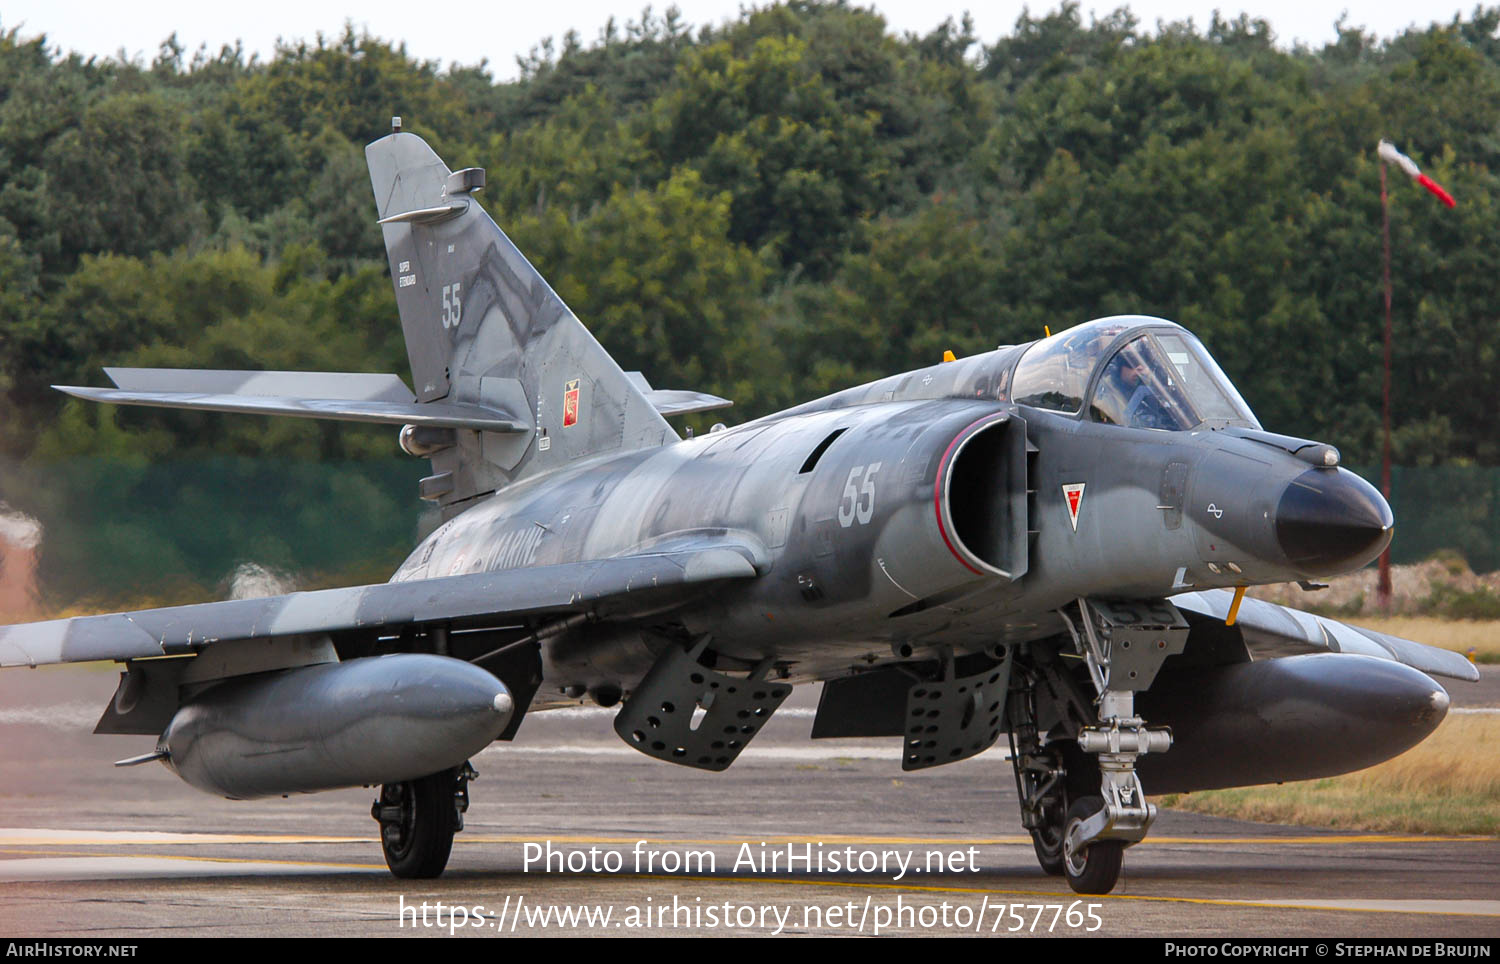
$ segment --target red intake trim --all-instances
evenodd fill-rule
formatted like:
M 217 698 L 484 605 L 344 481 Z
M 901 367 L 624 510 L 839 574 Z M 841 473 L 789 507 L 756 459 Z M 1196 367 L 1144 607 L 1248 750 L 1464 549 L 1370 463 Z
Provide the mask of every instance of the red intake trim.
M 947 466 L 955 448 L 971 435 L 976 426 L 995 420 L 996 415 L 989 415 L 972 423 L 955 436 L 942 457 L 936 476 L 934 486 L 934 505 L 938 528 L 944 542 L 956 559 L 969 570 L 977 575 L 986 574 L 981 570 L 976 568 L 962 556 L 951 541 L 944 525 L 942 510 L 943 482 L 946 476 Z

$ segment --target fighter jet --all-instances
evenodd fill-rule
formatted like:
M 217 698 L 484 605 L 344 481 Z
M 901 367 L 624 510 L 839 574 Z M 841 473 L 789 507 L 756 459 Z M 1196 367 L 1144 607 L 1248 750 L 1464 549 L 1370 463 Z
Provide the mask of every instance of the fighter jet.
M 390 871 L 407 879 L 440 875 L 469 801 L 470 758 L 496 740 L 523 739 L 526 715 L 585 701 L 619 709 L 613 727 L 625 744 L 662 762 L 718 772 L 731 766 L 797 684 L 824 683 L 811 736 L 899 741 L 906 771 L 963 761 L 1006 739 L 1025 825 L 1042 868 L 1086 894 L 1114 887 L 1125 848 L 1144 839 L 1157 813 L 1153 794 L 1312 778 L 1363 768 L 1413 747 L 1444 718 L 1449 696 L 1428 674 L 1474 680 L 1477 671 L 1460 655 L 1243 597 L 1245 586 L 1315 580 L 1365 566 L 1392 539 L 1390 507 L 1328 444 L 1267 432 L 1197 337 L 1170 321 L 1141 316 L 1100 318 L 1041 339 L 888 377 L 740 425 L 682 437 L 664 416 L 730 404 L 699 392 L 659 390 L 614 362 L 477 202 L 483 169 L 452 170 L 399 121 L 366 152 L 414 383 L 381 374 L 107 369 L 115 388 L 60 387 L 97 402 L 389 423 L 406 453 L 432 464 L 419 490 L 443 518 L 385 584 L 0 627 L 0 665 L 112 660 L 124 664 L 118 688 L 95 731 L 156 736 L 155 749 L 122 765 L 158 760 L 196 788 L 234 799 L 378 785 L 372 810 Z

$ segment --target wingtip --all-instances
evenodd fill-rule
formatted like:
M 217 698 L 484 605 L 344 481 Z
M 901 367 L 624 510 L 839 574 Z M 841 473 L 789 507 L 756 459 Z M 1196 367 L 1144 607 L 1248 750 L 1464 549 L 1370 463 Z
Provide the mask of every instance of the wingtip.
M 74 397 L 90 400 L 97 400 L 102 392 L 110 391 L 111 389 L 94 388 L 81 386 L 59 385 L 50 385 L 52 389 Z

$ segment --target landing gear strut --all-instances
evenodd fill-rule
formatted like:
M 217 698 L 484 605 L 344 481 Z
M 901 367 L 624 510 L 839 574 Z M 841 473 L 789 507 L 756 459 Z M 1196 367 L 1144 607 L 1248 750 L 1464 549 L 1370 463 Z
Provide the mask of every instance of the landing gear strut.
M 1149 727 L 1134 713 L 1134 693 L 1149 688 L 1166 657 L 1182 652 L 1189 629 L 1181 614 L 1164 599 L 1144 603 L 1078 599 L 1076 607 L 1058 611 L 1068 629 L 1075 655 L 1086 664 L 1093 694 L 1053 656 L 1022 670 L 1026 684 L 1013 689 L 1009 706 L 1011 750 L 1024 826 L 1029 830 L 1040 865 L 1048 874 L 1065 876 L 1074 891 L 1087 894 L 1108 893 L 1118 882 L 1124 848 L 1143 840 L 1156 815 L 1156 807 L 1148 802 L 1134 764 L 1140 755 L 1169 750 L 1173 737 L 1165 727 Z
M 436 878 L 442 874 L 450 855 L 454 834 L 463 828 L 463 815 L 469 804 L 467 785 L 478 773 L 466 762 L 462 767 L 453 768 L 411 781 L 383 785 L 378 799 L 372 804 L 371 815 L 380 825 L 382 849 L 389 869 L 397 878 L 410 879 Z
M 1087 894 L 1108 893 L 1118 880 L 1124 848 L 1144 839 L 1158 811 L 1147 799 L 1134 765 L 1139 755 L 1168 751 L 1173 740 L 1166 727 L 1148 727 L 1134 711 L 1134 692 L 1149 688 L 1166 657 L 1182 651 L 1188 632 L 1186 622 L 1175 608 L 1165 600 L 1143 603 L 1078 599 L 1077 606 L 1078 627 L 1061 611 L 1097 692 L 1097 724 L 1081 728 L 1077 734 L 1078 749 L 1097 758 L 1101 796 L 1081 796 L 1070 802 L 1063 841 L 1064 871 L 1072 890 Z

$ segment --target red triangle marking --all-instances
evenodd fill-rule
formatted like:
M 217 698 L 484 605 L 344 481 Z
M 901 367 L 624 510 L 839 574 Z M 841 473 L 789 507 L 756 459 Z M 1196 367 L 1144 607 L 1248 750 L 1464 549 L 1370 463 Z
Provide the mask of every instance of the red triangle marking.
M 1078 519 L 1084 487 L 1084 483 L 1074 483 L 1063 486 L 1063 491 L 1068 508 L 1071 527 L 1076 532 L 1078 523 Z

